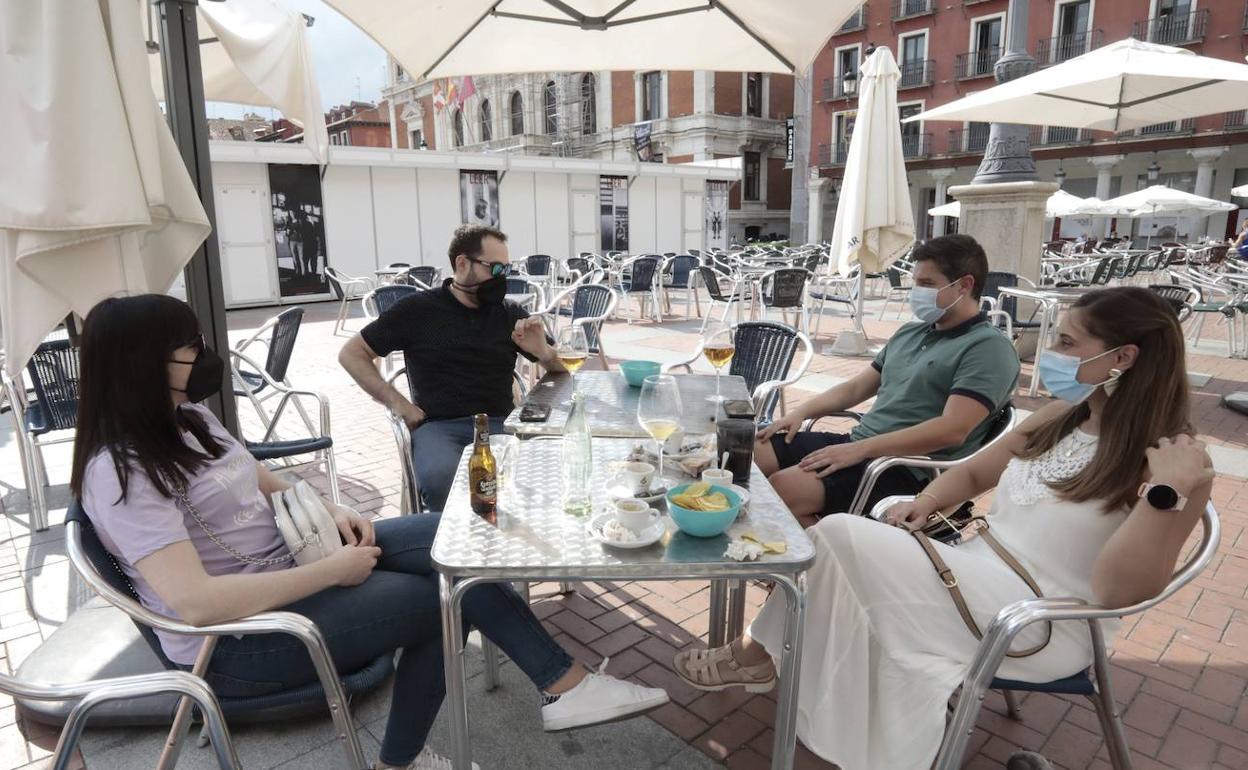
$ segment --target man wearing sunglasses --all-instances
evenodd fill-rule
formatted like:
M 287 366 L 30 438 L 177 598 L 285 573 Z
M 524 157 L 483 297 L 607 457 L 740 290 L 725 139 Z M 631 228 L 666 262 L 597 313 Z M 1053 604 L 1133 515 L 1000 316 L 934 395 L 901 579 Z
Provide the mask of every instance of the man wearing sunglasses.
M 366 393 L 400 416 L 411 430 L 413 459 L 426 509 L 439 512 L 444 507 L 463 448 L 473 441 L 473 414 L 488 413 L 492 432 L 503 433 L 503 421 L 513 407 L 512 378 L 517 353 L 551 371 L 564 371 L 539 319 L 531 317 L 518 304 L 505 300 L 509 260 L 505 234 L 495 228 L 479 225 L 462 225 L 453 234 L 448 253 L 454 273 L 442 285 L 401 300 L 349 340 L 339 353 L 339 362 Z M 376 367 L 376 359 L 401 350 L 404 354 L 411 399 L 386 382 Z

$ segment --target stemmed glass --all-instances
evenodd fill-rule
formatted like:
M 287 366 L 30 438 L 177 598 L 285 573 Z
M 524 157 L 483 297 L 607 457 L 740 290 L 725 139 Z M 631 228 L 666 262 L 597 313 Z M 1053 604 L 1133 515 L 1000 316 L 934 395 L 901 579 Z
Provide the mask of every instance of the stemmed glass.
M 589 347 L 583 325 L 573 324 L 559 331 L 556 347 L 557 356 L 566 370 L 572 374 L 573 382 L 573 393 L 577 392 L 576 372 L 584 365 L 589 355 Z
M 683 412 L 682 402 L 676 378 L 670 375 L 652 375 L 644 379 L 638 405 L 638 419 L 641 426 L 658 444 L 657 478 L 662 484 L 663 474 L 663 443 L 678 429 Z
M 735 341 L 733 329 L 720 321 L 709 325 L 703 337 L 702 352 L 709 363 L 716 369 L 716 391 L 714 396 L 710 396 L 707 400 L 715 402 L 721 402 L 725 400 L 721 393 L 721 382 L 722 368 L 731 362 L 735 354 Z

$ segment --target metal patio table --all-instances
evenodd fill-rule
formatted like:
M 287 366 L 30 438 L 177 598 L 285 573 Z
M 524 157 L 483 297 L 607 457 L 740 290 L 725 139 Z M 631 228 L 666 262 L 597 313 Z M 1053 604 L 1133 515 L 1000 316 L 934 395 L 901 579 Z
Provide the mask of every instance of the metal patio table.
M 749 512 L 734 523 L 728 534 L 713 538 L 696 538 L 680 533 L 666 516 L 668 531 L 659 542 L 647 548 L 632 550 L 611 549 L 589 537 L 585 520 L 562 511 L 561 441 L 539 438 L 519 443 L 513 469 L 501 492 L 497 527 L 471 512 L 467 481 L 467 461 L 471 447 L 465 449 L 432 550 L 433 563 L 439 572 L 446 682 L 452 737 L 451 758 L 455 769 L 467 770 L 471 765 L 465 678 L 461 599 L 470 587 L 489 582 L 714 579 L 764 578 L 774 581 L 786 598 L 784 642 L 778 673 L 780 679 L 772 763 L 773 770 L 791 769 L 795 753 L 797 696 L 805 607 L 806 570 L 814 562 L 814 545 L 756 466 L 753 471 Z M 634 442 L 628 439 L 595 437 L 592 485 L 595 513 L 610 504 L 605 488 L 613 465 L 624 462 Z M 788 546 L 785 554 L 767 555 L 757 562 L 736 562 L 723 557 L 730 536 L 749 531 L 764 541 L 784 541 Z M 487 654 L 486 686 L 497 679 Z
M 1033 289 L 1018 287 L 1003 287 L 998 290 L 1000 295 L 1033 301 L 1039 306 L 1040 323 L 1037 340 L 1036 357 L 1046 347 L 1049 336 L 1055 328 L 1057 313 L 1061 307 L 1072 305 L 1086 293 L 1104 288 L 1099 286 L 1086 287 L 1046 288 Z M 1028 391 L 1029 397 L 1037 397 L 1040 382 L 1037 367 L 1033 366 Z
M 636 418 L 641 389 L 629 386 L 619 371 L 583 371 L 576 375 L 578 389 L 585 396 L 591 433 L 595 436 L 650 439 Z M 571 409 L 572 377 L 566 373 L 551 373 L 544 376 L 529 392 L 522 404 L 551 405 L 551 412 L 546 421 L 537 423 L 519 421 L 519 407 L 506 418 L 505 430 L 521 438 L 561 435 Z M 715 375 L 675 374 L 680 390 L 683 408 L 681 427 L 689 434 L 713 433 L 717 404 L 706 399 L 715 393 Z M 744 378 L 724 374 L 721 393 L 728 399 L 750 400 L 751 395 Z

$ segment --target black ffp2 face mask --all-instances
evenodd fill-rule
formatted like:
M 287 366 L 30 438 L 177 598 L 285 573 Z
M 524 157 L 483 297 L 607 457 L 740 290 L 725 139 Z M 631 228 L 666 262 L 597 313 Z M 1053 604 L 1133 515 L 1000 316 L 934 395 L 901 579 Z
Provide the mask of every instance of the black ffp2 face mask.
M 474 294 L 481 306 L 500 305 L 505 299 L 507 292 L 506 275 L 500 275 L 472 284 L 461 284 L 457 282 L 453 285 L 460 289 Z
M 224 375 L 224 361 L 214 350 L 205 347 L 200 349 L 191 367 L 185 389 L 170 388 L 175 391 L 185 393 L 190 402 L 200 402 L 219 392 L 222 388 Z M 170 360 L 175 363 L 187 363 L 182 361 Z

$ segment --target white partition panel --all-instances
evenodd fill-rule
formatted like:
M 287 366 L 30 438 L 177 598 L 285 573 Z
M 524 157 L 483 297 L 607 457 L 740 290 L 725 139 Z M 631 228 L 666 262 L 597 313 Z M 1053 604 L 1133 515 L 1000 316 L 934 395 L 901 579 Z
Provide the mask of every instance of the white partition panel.
M 416 170 L 411 168 L 372 167 L 372 199 L 376 238 L 376 268 L 395 262 L 420 263 L 420 221 L 417 191 Z
M 568 176 L 564 174 L 539 174 L 535 174 L 536 229 L 537 235 L 536 252 L 548 254 L 559 261 L 568 257 L 571 249 Z
M 530 172 L 516 171 L 507 171 L 499 185 L 499 212 L 501 229 L 508 235 L 509 253 L 514 260 L 537 252 L 537 214 L 535 206 L 534 181 L 534 174 Z
M 461 223 L 459 184 L 459 171 L 455 169 L 422 168 L 417 170 L 420 232 L 420 262 L 445 268 L 443 273 L 449 275 L 449 264 L 447 256 L 447 248 L 454 231 Z
M 220 249 L 224 289 L 232 304 L 267 304 L 278 299 L 278 292 L 272 232 L 273 228 L 267 183 L 262 184 L 214 184 L 214 198 L 219 228 L 217 234 Z
M 330 165 L 322 180 L 322 194 L 325 211 L 325 234 L 327 249 L 328 265 L 350 275 L 371 275 L 377 263 L 372 202 L 370 171 L 369 167 L 338 166 Z
M 660 254 L 668 252 L 679 252 L 683 245 L 683 232 L 682 228 L 683 208 L 681 180 L 675 177 L 658 177 L 656 181 L 656 195 L 655 218 L 656 240 L 655 251 Z
M 682 250 L 703 248 L 704 212 L 704 193 L 683 191 L 684 208 L 683 237 L 681 245 Z
M 639 176 L 634 178 L 629 189 L 629 250 L 632 254 L 659 252 L 655 217 L 656 205 L 656 177 Z

